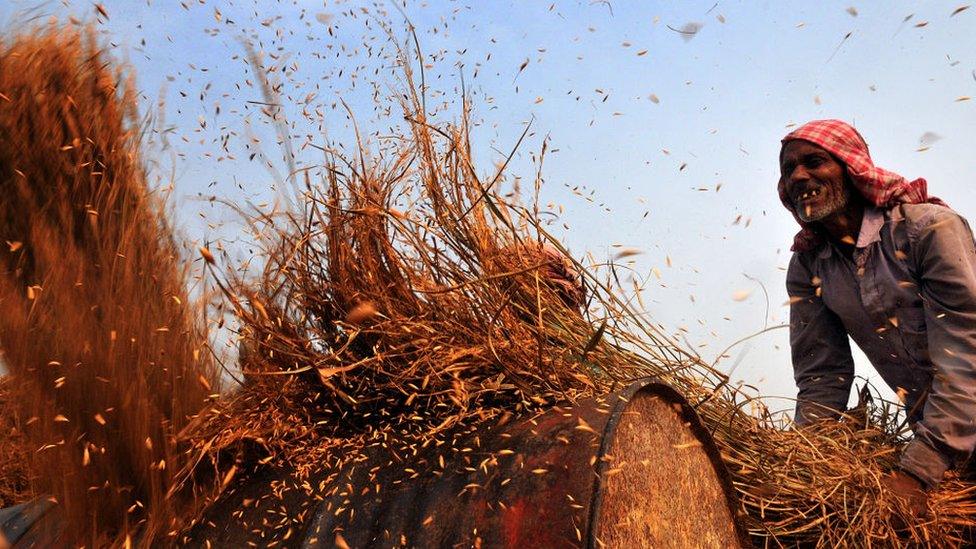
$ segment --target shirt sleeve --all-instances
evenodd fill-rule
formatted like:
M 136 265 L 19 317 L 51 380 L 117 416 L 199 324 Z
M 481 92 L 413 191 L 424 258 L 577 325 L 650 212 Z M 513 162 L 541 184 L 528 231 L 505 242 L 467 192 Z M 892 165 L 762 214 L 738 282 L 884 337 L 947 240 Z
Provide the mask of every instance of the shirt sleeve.
M 799 254 L 794 254 L 789 267 L 787 277 L 787 289 L 790 299 L 790 337 L 794 375 L 798 390 L 795 418 L 796 424 L 803 425 L 818 419 L 836 417 L 846 409 L 854 376 L 854 365 L 847 333 L 839 317 L 825 305 L 819 294 L 819 283 L 800 258 Z
M 976 251 L 971 230 L 965 220 L 949 209 L 939 208 L 919 222 L 917 227 L 909 227 L 909 238 L 916 240 L 911 245 L 912 258 L 917 267 L 924 310 L 929 351 L 934 377 L 923 411 L 923 419 L 916 425 L 914 438 L 903 454 L 900 466 L 931 486 L 937 486 L 947 468 L 965 463 L 976 446 L 976 325 Z

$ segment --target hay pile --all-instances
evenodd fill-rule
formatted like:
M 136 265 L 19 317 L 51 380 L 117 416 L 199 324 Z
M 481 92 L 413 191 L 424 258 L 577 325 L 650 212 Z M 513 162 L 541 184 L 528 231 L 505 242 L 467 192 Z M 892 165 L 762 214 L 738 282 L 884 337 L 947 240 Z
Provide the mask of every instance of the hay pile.
M 976 522 L 976 486 L 951 474 L 930 497 L 928 517 L 913 520 L 898 500 L 880 486 L 881 477 L 895 468 L 900 448 L 906 443 L 904 428 L 882 403 L 866 407 L 867 416 L 854 414 L 838 422 L 827 422 L 795 430 L 784 430 L 782 420 L 775 421 L 763 407 L 753 416 L 742 411 L 751 399 L 743 398 L 739 408 L 734 407 L 735 397 L 717 404 L 704 418 L 711 426 L 738 491 L 746 525 L 758 545 L 773 546 L 802 544 L 821 547 L 915 545 L 939 547 L 956 547 L 972 539 L 972 529 Z
M 887 416 L 788 431 L 753 396 L 728 385 L 726 377 L 655 327 L 622 289 L 613 266 L 601 277 L 578 263 L 547 232 L 534 203 L 504 197 L 505 167 L 484 176 L 471 155 L 467 106 L 455 125 L 429 120 L 404 59 L 403 135 L 351 158 L 326 148 L 322 165 L 294 172 L 295 198 L 283 211 L 254 211 L 246 214 L 263 247 L 261 276 L 242 279 L 206 249 L 202 255 L 239 319 L 244 387 L 205 406 L 214 370 L 199 351 L 206 340 L 187 302 L 185 271 L 160 207 L 147 192 L 138 161 L 133 98 L 104 65 L 91 38 L 53 32 L 4 46 L 0 55 L 0 238 L 10 241 L 0 285 L 0 328 L 8 365 L 33 399 L 32 440 L 42 441 L 31 470 L 43 475 L 39 489 L 55 493 L 67 506 L 74 530 L 99 543 L 134 533 L 142 544 L 165 539 L 197 516 L 198 504 L 209 504 L 233 481 L 270 462 L 309 471 L 324 459 L 335 460 L 372 440 L 409 449 L 502 415 L 528 414 L 563 402 L 608 392 L 636 377 L 654 375 L 670 383 L 692 401 L 719 444 L 741 498 L 742 519 L 759 544 L 829 546 L 910 542 L 950 546 L 964 538 L 974 519 L 971 484 L 949 480 L 933 498 L 931 518 L 900 534 L 893 528 L 902 511 L 879 484 L 902 442 Z M 583 279 L 588 301 L 582 313 L 566 298 L 565 287 L 549 281 L 550 261 L 534 252 L 542 242 L 560 251 Z M 285 130 L 279 111 L 267 110 Z
M 197 308 L 190 304 L 186 265 L 167 225 L 160 198 L 149 193 L 140 162 L 135 90 L 122 72 L 112 69 L 93 34 L 53 26 L 0 44 L 0 241 L 4 242 L 0 255 L 0 333 L 4 361 L 11 375 L 12 397 L 18 401 L 31 448 L 30 465 L 33 493 L 54 495 L 62 504 L 73 543 L 100 545 L 138 532 L 146 539 L 164 535 L 177 526 L 179 498 L 168 497 L 173 475 L 184 461 L 174 437 L 205 402 L 216 382 Z

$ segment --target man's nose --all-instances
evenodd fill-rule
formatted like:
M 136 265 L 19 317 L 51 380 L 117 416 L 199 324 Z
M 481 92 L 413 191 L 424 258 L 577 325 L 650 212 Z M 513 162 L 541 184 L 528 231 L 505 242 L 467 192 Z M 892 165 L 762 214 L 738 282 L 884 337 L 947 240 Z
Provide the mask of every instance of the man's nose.
M 806 168 L 802 166 L 797 166 L 791 173 L 788 182 L 793 183 L 807 180 L 810 178 L 808 172 Z

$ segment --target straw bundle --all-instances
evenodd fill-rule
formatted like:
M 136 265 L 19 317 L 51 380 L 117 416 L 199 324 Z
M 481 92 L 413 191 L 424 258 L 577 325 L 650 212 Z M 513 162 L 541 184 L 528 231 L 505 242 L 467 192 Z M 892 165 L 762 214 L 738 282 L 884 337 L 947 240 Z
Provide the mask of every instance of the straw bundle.
M 268 235 L 265 269 L 258 285 L 231 280 L 225 288 L 240 317 L 247 358 L 243 374 L 254 384 L 275 383 L 284 376 L 294 376 L 316 393 L 315 410 L 341 432 L 353 432 L 409 417 L 419 432 L 432 434 L 468 417 L 487 418 L 499 411 L 518 412 L 608 390 L 614 383 L 649 373 L 648 364 L 631 364 L 602 339 L 601 333 L 576 307 L 580 296 L 552 279 L 553 258 L 537 243 L 546 236 L 528 208 L 500 200 L 494 188 L 501 186 L 502 173 L 483 181 L 475 171 L 469 149 L 466 124 L 437 129 L 424 122 L 418 95 L 403 103 L 410 133 L 396 150 L 371 163 L 363 157 L 347 161 L 328 150 L 321 184 L 313 184 L 307 170 L 297 206 L 281 215 L 255 215 L 255 232 Z M 645 358 L 659 370 L 678 357 L 665 351 Z M 649 333 L 648 342 L 659 342 L 657 333 Z M 564 279 L 574 276 L 564 268 Z
M 99 545 L 137 534 L 147 543 L 174 528 L 178 516 L 176 500 L 167 497 L 173 473 L 182 463 L 174 436 L 204 404 L 216 377 L 204 351 L 205 339 L 196 310 L 189 303 L 187 273 L 158 198 L 149 192 L 140 163 L 135 93 L 121 71 L 112 70 L 92 33 L 53 27 L 0 44 L 0 239 L 5 243 L 0 255 L 0 340 L 22 412 L 32 448 L 31 469 L 35 493 L 53 494 L 61 503 L 72 542 Z
M 648 374 L 644 364 L 602 360 L 611 349 L 582 311 L 582 282 L 558 248 L 538 244 L 545 234 L 524 206 L 502 202 L 491 187 L 501 185 L 502 173 L 485 182 L 476 174 L 467 144 L 467 124 L 435 129 L 421 119 L 420 97 L 414 94 L 403 104 L 410 132 L 388 156 L 371 162 L 362 157 L 348 161 L 327 150 L 322 181 L 314 183 L 307 170 L 294 207 L 280 214 L 256 212 L 249 218 L 256 233 L 265 235 L 264 271 L 255 283 L 217 274 L 241 322 L 242 373 L 248 381 L 244 389 L 198 422 L 188 434 L 204 463 L 228 463 L 228 455 L 235 456 L 235 472 L 243 455 L 260 445 L 261 461 L 270 453 L 305 467 L 327 447 L 393 430 L 404 443 L 451 434 L 452 429 L 504 414 L 528 412 L 570 399 L 604 393 L 619 382 Z M 660 369 L 675 356 L 661 354 L 657 359 Z
M 955 476 L 950 476 L 930 498 L 928 516 L 915 520 L 896 498 L 881 486 L 880 479 L 896 466 L 900 449 L 906 441 L 904 428 L 883 404 L 867 405 L 865 418 L 852 413 L 840 421 L 823 422 L 800 429 L 785 430 L 782 421 L 774 421 L 763 406 L 755 416 L 742 412 L 748 405 L 745 398 L 738 408 L 732 407 L 733 399 L 716 405 L 707 416 L 738 490 L 746 524 L 758 545 L 773 546 L 809 545 L 818 547 L 857 546 L 884 546 L 913 544 L 937 547 L 955 547 L 972 539 L 972 528 L 976 523 L 976 486 Z

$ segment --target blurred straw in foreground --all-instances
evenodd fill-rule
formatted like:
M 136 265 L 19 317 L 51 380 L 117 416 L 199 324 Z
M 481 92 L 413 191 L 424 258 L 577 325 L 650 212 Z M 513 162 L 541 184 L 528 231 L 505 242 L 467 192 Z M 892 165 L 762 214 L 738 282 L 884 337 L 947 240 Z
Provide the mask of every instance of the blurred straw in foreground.
M 198 312 L 187 297 L 187 273 L 159 198 L 149 191 L 141 165 L 134 88 L 99 48 L 92 32 L 53 27 L 28 31 L 0 43 L 0 265 L 0 341 L 15 390 L 11 397 L 21 404 L 25 430 L 33 449 L 30 463 L 33 494 L 52 494 L 62 505 L 71 542 L 98 545 L 140 534 L 143 541 L 168 534 L 178 516 L 175 498 L 167 498 L 173 472 L 183 463 L 174 436 L 217 388 Z

